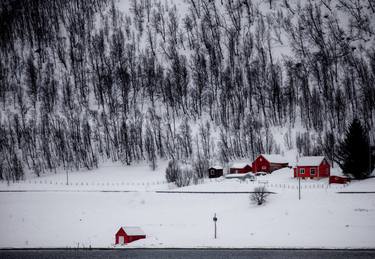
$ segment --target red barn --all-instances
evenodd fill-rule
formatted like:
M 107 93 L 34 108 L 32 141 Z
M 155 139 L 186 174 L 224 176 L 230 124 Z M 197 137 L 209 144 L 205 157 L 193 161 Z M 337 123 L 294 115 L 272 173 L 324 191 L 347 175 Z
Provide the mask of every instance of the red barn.
M 324 156 L 308 156 L 306 157 L 301 157 L 297 163 L 296 167 L 294 169 L 294 177 L 311 178 L 311 179 L 316 178 L 329 177 L 330 175 L 330 165 Z
M 245 163 L 237 163 L 239 164 L 235 164 L 230 167 L 230 174 L 244 174 L 250 172 L 252 172 L 252 168 L 249 164 Z
M 274 171 L 288 166 L 288 162 L 283 156 L 274 154 L 261 154 L 256 158 L 252 164 L 253 170 L 254 173 L 261 172 L 265 172 L 270 173 Z
M 119 244 L 121 245 L 129 243 L 137 240 L 146 238 L 146 236 L 145 234 L 140 227 L 132 227 L 129 226 L 125 227 L 120 227 L 115 236 L 115 243 L 116 245 Z

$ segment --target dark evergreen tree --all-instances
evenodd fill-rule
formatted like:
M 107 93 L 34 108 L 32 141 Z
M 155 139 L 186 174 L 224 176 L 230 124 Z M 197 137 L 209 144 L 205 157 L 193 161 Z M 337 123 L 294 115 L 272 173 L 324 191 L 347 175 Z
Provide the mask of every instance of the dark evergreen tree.
M 370 155 L 369 140 L 368 135 L 366 131 L 361 124 L 359 120 L 355 118 L 347 129 L 346 134 L 344 140 L 340 144 L 336 155 L 336 159 L 344 174 L 353 177 L 357 179 L 363 179 L 367 177 L 371 173 L 370 166 Z

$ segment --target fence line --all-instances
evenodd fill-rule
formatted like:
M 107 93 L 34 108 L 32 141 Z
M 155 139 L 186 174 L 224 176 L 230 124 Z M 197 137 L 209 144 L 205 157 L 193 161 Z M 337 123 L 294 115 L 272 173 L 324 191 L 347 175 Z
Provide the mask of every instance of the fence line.
M 159 185 L 168 184 L 168 182 L 164 180 L 160 181 L 143 182 L 119 182 L 97 181 L 69 181 L 68 184 L 70 186 L 124 186 L 146 186 Z M 66 181 L 46 180 L 34 180 L 28 179 L 30 180 L 23 180 L 14 182 L 10 182 L 10 184 L 16 184 L 16 185 L 20 184 L 41 185 L 67 185 Z
M 322 184 L 312 183 L 310 184 L 304 183 L 299 187 L 302 189 L 342 189 L 347 187 L 349 185 L 347 184 L 342 185 L 338 185 Z M 278 183 L 264 183 L 258 182 L 258 184 L 263 185 L 267 187 L 273 188 L 290 189 L 299 189 L 298 184 L 292 183 L 294 184 L 290 184 L 282 183 L 284 184 Z M 252 182 L 255 183 L 255 181 Z
M 69 181 L 69 186 L 108 186 L 118 186 L 116 187 L 125 186 L 149 186 L 164 185 L 169 183 L 165 180 L 158 180 L 160 181 L 137 182 L 125 182 L 123 181 L 119 182 L 97 181 Z M 267 187 L 285 189 L 298 189 L 298 184 L 294 183 L 290 184 L 286 183 L 269 183 L 256 181 L 252 181 L 248 180 L 239 180 L 239 184 L 254 184 L 263 185 Z M 43 179 L 35 180 L 30 179 L 28 180 L 23 180 L 15 182 L 11 182 L 11 184 L 32 184 L 39 185 L 37 184 L 50 185 L 65 186 L 67 185 L 65 181 L 47 180 L 46 179 L 42 180 Z M 315 183 L 301 183 L 301 189 L 341 189 L 346 188 L 349 184 L 339 185 L 335 185 Z M 216 183 L 220 183 L 225 180 L 221 178 L 207 178 L 205 179 L 201 179 L 195 184 Z

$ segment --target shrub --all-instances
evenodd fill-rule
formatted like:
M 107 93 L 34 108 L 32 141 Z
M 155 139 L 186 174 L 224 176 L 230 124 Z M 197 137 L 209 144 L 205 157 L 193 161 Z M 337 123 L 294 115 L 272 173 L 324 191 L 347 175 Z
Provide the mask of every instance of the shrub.
M 176 179 L 175 184 L 179 187 L 187 186 L 191 184 L 193 180 L 194 176 L 194 173 L 191 167 L 187 165 L 184 165 L 179 172 L 179 173 Z
M 166 169 L 166 178 L 167 182 L 175 182 L 179 174 L 180 169 L 177 161 L 175 160 L 171 160 L 168 164 L 167 168 Z
M 250 196 L 250 198 L 251 202 L 257 204 L 257 205 L 261 205 L 267 201 L 267 197 L 269 196 L 269 192 L 267 190 L 264 186 L 260 186 L 262 187 L 257 187 L 255 188 L 253 193 Z
M 194 170 L 196 173 L 196 178 L 199 179 L 203 178 L 208 177 L 209 162 L 207 159 L 200 157 L 199 157 L 194 161 L 193 166 Z
M 190 164 L 184 164 L 180 162 L 175 160 L 171 160 L 168 165 L 166 171 L 166 176 L 167 182 L 173 182 L 179 187 L 187 186 L 191 184 L 192 183 L 196 183 L 198 182 L 198 178 Z

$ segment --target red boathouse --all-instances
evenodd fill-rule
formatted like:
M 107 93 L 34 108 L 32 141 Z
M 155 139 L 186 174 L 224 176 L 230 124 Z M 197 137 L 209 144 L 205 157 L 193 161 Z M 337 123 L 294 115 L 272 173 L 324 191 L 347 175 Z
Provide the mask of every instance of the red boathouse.
M 301 177 L 302 179 L 307 178 L 312 178 L 310 179 L 316 178 L 329 177 L 330 175 L 330 165 L 324 156 L 309 156 L 305 157 L 301 157 L 297 163 L 296 167 L 294 169 L 294 177 Z
M 349 177 L 337 176 L 330 176 L 329 179 L 329 184 L 335 183 L 336 184 L 348 184 L 346 183 L 350 182 L 350 178 Z
M 274 171 L 288 166 L 288 162 L 283 156 L 275 154 L 261 154 L 256 158 L 252 164 L 253 170 L 254 173 L 261 172 L 265 172 L 270 173 Z
M 146 236 L 142 229 L 139 227 L 134 227 L 126 226 L 124 227 L 120 227 L 115 236 L 115 243 L 116 245 L 120 244 L 121 245 L 129 243 L 137 240 L 146 238 Z

